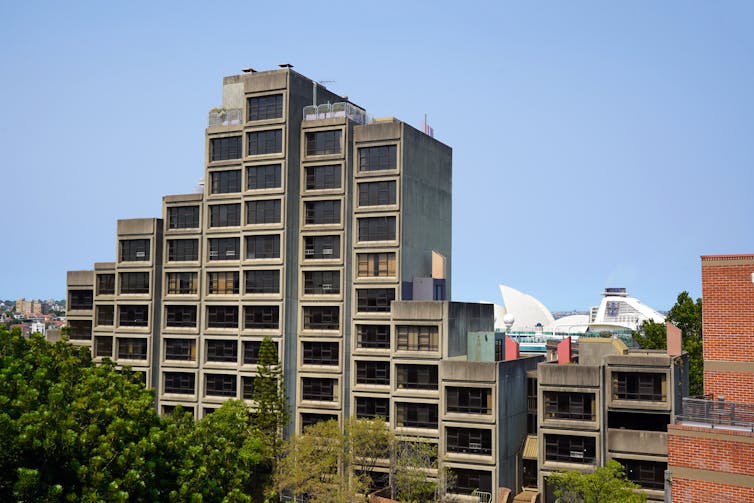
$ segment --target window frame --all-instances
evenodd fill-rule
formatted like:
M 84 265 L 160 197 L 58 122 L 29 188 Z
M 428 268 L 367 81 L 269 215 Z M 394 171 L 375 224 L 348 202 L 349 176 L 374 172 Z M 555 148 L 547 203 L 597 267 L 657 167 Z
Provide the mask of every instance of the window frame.
M 285 141 L 283 128 L 273 128 L 248 131 L 246 135 L 247 156 L 264 156 L 283 155 L 285 148 Z M 256 147 L 256 151 L 252 151 L 253 143 Z
M 242 169 L 230 169 L 228 170 L 209 171 L 209 191 L 210 195 L 224 194 L 241 193 L 243 182 Z
M 283 93 L 273 93 L 246 97 L 247 116 L 247 122 L 251 122 L 279 120 L 284 118 L 285 104 L 285 99 Z M 272 103 L 266 103 L 271 100 L 275 101 Z
M 343 151 L 343 142 L 344 136 L 342 127 L 334 129 L 312 130 L 305 132 L 304 143 L 304 152 L 306 157 L 314 157 L 330 155 L 342 155 Z
M 198 229 L 200 226 L 200 205 L 184 205 L 182 206 L 171 206 L 167 207 L 167 230 L 190 229 Z M 192 210 L 190 212 L 185 210 Z
M 283 189 L 282 163 L 268 163 L 264 164 L 246 165 L 246 191 L 262 191 L 279 189 Z M 255 181 L 254 184 L 259 186 L 252 186 L 252 179 Z M 258 183 L 261 179 L 263 182 L 261 185 Z M 255 174 L 252 176 L 252 171 Z
M 242 157 L 242 153 L 243 143 L 241 135 L 234 135 L 230 136 L 214 137 L 209 139 L 209 162 L 217 162 L 241 159 Z M 220 148 L 218 152 L 218 147 Z

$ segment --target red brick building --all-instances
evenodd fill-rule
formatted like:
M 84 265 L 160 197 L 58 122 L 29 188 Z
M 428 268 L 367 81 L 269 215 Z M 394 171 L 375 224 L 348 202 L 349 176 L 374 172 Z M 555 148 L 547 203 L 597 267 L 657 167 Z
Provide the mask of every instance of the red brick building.
M 709 399 L 684 399 L 683 410 L 677 423 L 668 426 L 668 464 L 671 480 L 672 501 L 680 503 L 729 502 L 754 502 L 754 386 L 754 255 L 702 256 L 703 335 L 704 339 L 704 389 Z

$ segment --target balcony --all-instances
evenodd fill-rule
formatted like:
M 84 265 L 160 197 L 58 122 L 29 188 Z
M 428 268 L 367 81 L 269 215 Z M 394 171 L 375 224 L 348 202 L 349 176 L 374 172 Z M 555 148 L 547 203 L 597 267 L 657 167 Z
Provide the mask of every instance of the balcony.
M 713 400 L 694 398 L 683 398 L 682 412 L 676 416 L 678 421 L 684 424 L 691 425 L 706 426 L 711 428 L 734 429 L 754 432 L 754 405 L 747 403 L 735 402 L 720 400 Z
M 372 117 L 367 114 L 366 111 L 348 102 L 339 102 L 316 105 L 310 105 L 303 108 L 303 120 L 308 121 L 326 119 L 330 118 L 345 117 L 359 124 L 367 124 L 372 122 Z
M 216 108 L 209 111 L 208 122 L 208 127 L 217 126 L 240 125 L 242 121 L 242 109 L 230 109 Z

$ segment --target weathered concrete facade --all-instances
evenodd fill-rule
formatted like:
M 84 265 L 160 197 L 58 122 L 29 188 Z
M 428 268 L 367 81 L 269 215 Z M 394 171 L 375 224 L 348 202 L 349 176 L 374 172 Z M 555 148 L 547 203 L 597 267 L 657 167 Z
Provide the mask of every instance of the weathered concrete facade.
M 581 337 L 579 341 L 579 362 L 560 364 L 555 361 L 538 365 L 538 437 L 539 486 L 546 501 L 554 501 L 551 492 L 547 490 L 546 477 L 553 472 L 572 470 L 590 472 L 613 458 L 624 464 L 628 477 L 640 485 L 650 501 L 664 501 L 664 473 L 667 467 L 667 425 L 673 422 L 680 399 L 688 393 L 688 364 L 686 355 L 670 356 L 664 351 L 630 350 L 618 339 Z

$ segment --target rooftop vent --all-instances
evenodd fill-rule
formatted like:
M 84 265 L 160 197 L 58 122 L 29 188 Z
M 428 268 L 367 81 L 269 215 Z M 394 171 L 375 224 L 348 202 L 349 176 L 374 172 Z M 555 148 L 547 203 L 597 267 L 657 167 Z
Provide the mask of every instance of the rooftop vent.
M 244 73 L 256 73 L 256 70 L 250 67 L 246 68 L 243 68 L 242 71 Z
M 286 63 L 282 64 L 277 65 L 281 68 L 293 68 L 293 65 Z

